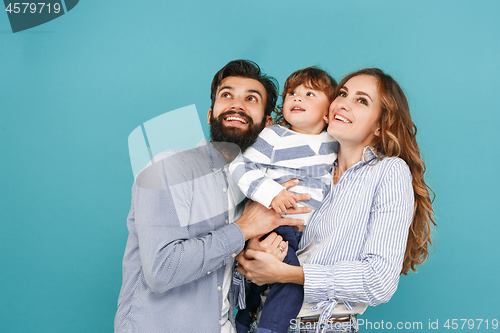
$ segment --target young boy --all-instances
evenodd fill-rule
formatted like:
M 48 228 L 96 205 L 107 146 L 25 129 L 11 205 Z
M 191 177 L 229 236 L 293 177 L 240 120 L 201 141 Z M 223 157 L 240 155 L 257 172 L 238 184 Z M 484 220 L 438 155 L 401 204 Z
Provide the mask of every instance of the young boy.
M 331 169 L 336 158 L 338 144 L 325 130 L 326 124 L 323 116 L 328 115 L 329 107 L 334 98 L 334 93 L 337 83 L 327 72 L 315 67 L 309 67 L 294 72 L 287 78 L 282 96 L 283 104 L 276 113 L 275 125 L 264 128 L 255 143 L 236 158 L 230 166 L 230 172 L 243 193 L 249 198 L 271 208 L 286 217 L 304 219 L 305 224 L 319 206 L 332 181 Z M 296 284 L 281 284 L 277 283 L 272 285 L 263 307 L 257 332 L 286 332 L 290 324 L 290 320 L 296 317 L 303 303 L 303 287 Z M 267 287 L 252 284 L 246 300 L 246 308 L 237 312 L 236 321 L 238 333 L 248 332 L 253 315 L 260 303 L 260 295 Z M 302 231 L 296 231 L 290 226 L 283 226 L 275 230 L 290 245 L 284 263 L 300 266 L 296 253 Z M 313 212 L 301 215 L 286 215 L 287 209 L 304 204 L 313 208 Z M 311 199 L 297 204 L 293 197 L 293 193 L 311 193 Z M 292 179 L 299 179 L 300 183 L 288 191 L 279 184 Z

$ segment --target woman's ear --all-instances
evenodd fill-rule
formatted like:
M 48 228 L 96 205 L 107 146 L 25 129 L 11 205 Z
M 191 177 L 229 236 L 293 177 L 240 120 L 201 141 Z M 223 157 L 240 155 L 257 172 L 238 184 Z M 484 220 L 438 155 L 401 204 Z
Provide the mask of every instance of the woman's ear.
M 375 131 L 374 134 L 375 136 L 380 137 L 381 135 L 381 131 L 379 126 Z
M 212 109 L 209 109 L 207 116 L 207 124 L 210 124 L 210 119 L 212 111 Z

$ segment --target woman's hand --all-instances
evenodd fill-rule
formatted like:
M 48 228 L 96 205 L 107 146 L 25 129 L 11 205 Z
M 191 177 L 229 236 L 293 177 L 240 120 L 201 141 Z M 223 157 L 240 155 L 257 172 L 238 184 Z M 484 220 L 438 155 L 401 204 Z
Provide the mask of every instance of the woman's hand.
M 260 241 L 260 237 L 251 238 L 248 243 L 247 248 L 248 249 L 270 253 L 274 255 L 279 261 L 283 261 L 286 256 L 288 252 L 288 242 L 283 241 L 282 237 L 274 232 L 271 232 L 264 240 Z
M 265 252 L 248 249 L 242 252 L 235 258 L 239 262 L 238 271 L 255 284 L 260 285 L 279 282 L 280 283 L 289 283 L 304 284 L 304 275 L 302 267 L 289 265 L 280 261 L 272 254 Z
M 276 258 L 273 254 L 265 252 L 249 249 L 241 252 L 236 258 L 239 263 L 238 268 L 238 272 L 245 275 L 247 279 L 258 285 L 263 285 L 269 283 L 279 282 L 280 274 L 278 274 L 280 265 L 286 265 Z

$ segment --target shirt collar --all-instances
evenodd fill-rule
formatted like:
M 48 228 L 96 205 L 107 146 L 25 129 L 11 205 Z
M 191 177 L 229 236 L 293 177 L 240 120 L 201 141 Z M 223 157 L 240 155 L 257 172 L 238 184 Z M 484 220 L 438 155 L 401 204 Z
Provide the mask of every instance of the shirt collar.
M 211 160 L 210 161 L 212 171 L 217 172 L 224 168 L 229 164 L 225 157 L 226 154 L 231 159 L 230 163 L 240 152 L 240 148 L 235 144 L 227 142 L 211 142 L 203 139 L 198 143 L 197 147 L 201 147 L 206 146 Z
M 377 153 L 374 147 L 370 146 L 366 146 L 363 151 L 362 158 L 362 162 L 363 162 L 368 165 L 375 165 L 380 159 L 381 158 Z

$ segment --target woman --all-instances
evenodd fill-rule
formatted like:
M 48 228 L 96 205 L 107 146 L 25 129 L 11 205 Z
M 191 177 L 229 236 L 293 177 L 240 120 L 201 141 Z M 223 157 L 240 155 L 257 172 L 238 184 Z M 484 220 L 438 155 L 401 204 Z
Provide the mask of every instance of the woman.
M 299 327 L 316 328 L 323 324 L 323 331 L 330 332 L 345 331 L 358 332 L 354 315 L 363 313 L 368 305 L 374 306 L 388 301 L 397 288 L 400 274 L 406 274 L 427 259 L 431 226 L 434 222 L 429 189 L 424 180 L 425 167 L 416 140 L 416 128 L 411 119 L 406 98 L 396 81 L 378 69 L 364 69 L 347 76 L 340 82 L 335 99 L 331 105 L 327 119 L 329 133 L 339 141 L 338 159 L 334 164 L 333 185 L 320 208 L 305 229 L 300 243 L 299 258 L 304 265 L 300 267 L 286 265 L 271 254 L 259 250 L 258 245 L 237 257 L 240 264 L 239 271 L 254 283 L 261 284 L 277 282 L 303 284 L 305 300 L 297 321 L 293 321 L 288 332 L 299 332 Z

